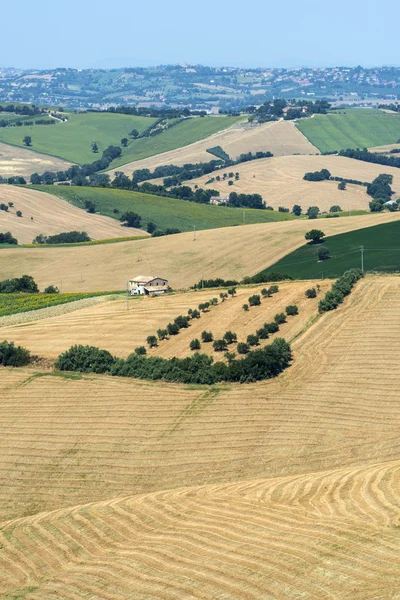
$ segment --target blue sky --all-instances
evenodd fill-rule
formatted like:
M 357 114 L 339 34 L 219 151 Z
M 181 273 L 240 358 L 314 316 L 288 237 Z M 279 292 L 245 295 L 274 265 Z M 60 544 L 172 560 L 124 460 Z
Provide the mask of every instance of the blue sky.
M 132 0 L 70 0 L 66 3 L 43 0 L 20 0 L 17 4 L 6 2 L 2 8 L 2 24 L 0 38 L 0 65 L 33 68 L 54 68 L 64 66 L 79 68 L 109 68 L 139 65 L 143 66 L 172 63 L 200 63 L 209 65 L 244 66 L 272 66 L 276 67 L 350 65 L 376 66 L 384 64 L 400 65 L 400 54 L 398 43 L 398 24 L 400 20 L 400 3 L 371 0 L 336 0 L 330 3 L 312 0 L 287 0 L 279 2 L 267 0 L 240 1 L 216 0 L 154 0 L 147 2 Z

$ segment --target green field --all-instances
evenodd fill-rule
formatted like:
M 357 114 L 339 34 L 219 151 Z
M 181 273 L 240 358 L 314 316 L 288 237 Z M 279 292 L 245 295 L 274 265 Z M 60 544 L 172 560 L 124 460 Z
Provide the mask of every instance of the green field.
M 0 317 L 7 316 L 18 313 L 32 311 L 72 302 L 92 297 L 112 294 L 115 292 L 90 292 L 86 293 L 77 293 L 51 294 L 41 293 L 37 294 L 23 293 L 9 293 L 0 294 Z
M 56 186 L 32 186 L 32 188 L 50 193 L 84 209 L 84 200 L 91 200 L 96 206 L 99 213 L 104 215 L 117 218 L 126 211 L 134 211 L 142 217 L 142 228 L 146 228 L 148 222 L 153 221 L 159 229 L 177 228 L 183 231 L 191 231 L 195 225 L 197 230 L 224 227 L 242 224 L 244 215 L 245 223 L 249 224 L 287 220 L 297 218 L 289 213 L 283 213 L 264 210 L 233 208 L 202 204 L 136 192 L 114 189 L 82 187 Z M 113 211 L 115 208 L 120 211 L 116 215 Z M 130 228 L 126 228 L 127 236 Z
M 378 110 L 358 108 L 360 109 L 346 109 L 338 113 L 330 113 L 326 115 L 316 115 L 312 118 L 300 119 L 297 123 L 297 128 L 322 152 L 332 151 L 350 148 L 366 148 L 382 145 L 396 143 L 400 137 L 400 115 L 390 114 Z
M 305 279 L 337 277 L 350 268 L 361 267 L 361 246 L 364 246 L 364 269 L 368 272 L 374 271 L 381 272 L 395 272 L 400 271 L 400 220 L 395 222 L 374 226 L 326 238 L 323 244 L 316 245 L 306 244 L 263 271 L 263 275 L 273 272 L 285 273 L 297 279 Z M 317 250 L 322 245 L 329 249 L 332 258 L 318 263 Z M 319 224 L 323 230 L 322 220 Z
M 121 145 L 120 141 L 124 136 L 130 140 L 128 146 L 122 149 L 122 156 L 111 164 L 112 168 L 137 160 L 187 145 L 226 128 L 243 119 L 243 117 L 210 117 L 186 119 L 162 133 L 155 136 L 136 139 L 129 138 L 129 134 L 132 129 L 136 129 L 141 133 L 155 122 L 154 118 L 107 113 L 86 113 L 78 114 L 68 113 L 69 120 L 65 123 L 58 122 L 54 125 L 44 125 L 4 128 L 0 128 L 0 141 L 14 145 L 24 147 L 23 140 L 24 136 L 29 135 L 33 138 L 31 150 L 61 158 L 77 164 L 90 163 L 101 157 L 102 151 L 110 145 Z M 97 142 L 99 153 L 94 154 L 91 149 L 92 142 Z

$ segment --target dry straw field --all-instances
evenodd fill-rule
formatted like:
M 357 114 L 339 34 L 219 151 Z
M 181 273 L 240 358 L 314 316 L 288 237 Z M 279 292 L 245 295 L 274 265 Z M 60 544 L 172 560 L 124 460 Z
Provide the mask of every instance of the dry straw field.
M 70 248 L 4 249 L 0 250 L 0 280 L 28 273 L 34 277 L 41 289 L 49 284 L 62 285 L 63 291 L 100 291 L 124 289 L 128 278 L 141 274 L 156 274 L 167 278 L 172 288 L 177 289 L 187 288 L 202 278 L 220 277 L 225 278 L 240 278 L 257 273 L 305 243 L 304 235 L 311 227 L 308 219 L 225 228 L 197 232 L 195 241 L 191 232 L 157 238 L 97 246 Z M 332 235 L 400 219 L 400 213 L 381 213 L 318 221 L 326 235 Z
M 31 150 L 21 148 L 0 142 L 0 176 L 4 177 L 19 176 L 23 176 L 28 179 L 31 174 L 36 172 L 41 173 L 45 171 L 59 171 L 68 169 L 73 164 L 61 159 L 35 152 Z
M 2 404 L 0 419 L 0 507 L 1 513 L 0 592 L 4 597 L 28 600 L 93 598 L 105 600 L 198 598 L 348 600 L 399 598 L 399 429 L 398 376 L 400 324 L 396 309 L 400 300 L 400 279 L 395 276 L 365 278 L 338 310 L 324 315 L 293 342 L 294 365 L 276 380 L 243 386 L 201 387 L 118 379 L 94 375 L 70 378 L 35 369 L 2 369 L 0 381 Z
M 306 172 L 328 169 L 332 175 L 366 182 L 370 182 L 381 173 L 387 173 L 393 175 L 393 190 L 400 195 L 400 175 L 398 169 L 360 161 L 339 156 L 319 156 L 284 156 L 244 163 L 218 172 L 220 176 L 231 171 L 240 173 L 240 179 L 234 182 L 233 186 L 228 185 L 229 178 L 224 181 L 214 181 L 208 186 L 219 191 L 222 195 L 227 195 L 233 191 L 239 193 L 258 193 L 262 195 L 264 201 L 276 209 L 281 206 L 291 209 L 294 204 L 299 204 L 305 211 L 310 206 L 318 206 L 321 211 L 328 211 L 331 206 L 337 204 L 341 206 L 343 210 L 368 210 L 368 204 L 371 199 L 366 193 L 366 187 L 355 185 L 348 185 L 345 191 L 338 190 L 338 183 L 333 181 L 314 182 L 304 181 L 303 177 Z M 188 183 L 207 188 L 206 183 L 210 176 L 205 176 Z
M 241 125 L 237 125 L 195 143 L 145 159 L 126 164 L 118 168 L 130 176 L 134 170 L 145 168 L 153 170 L 158 166 L 173 164 L 182 165 L 189 163 L 207 162 L 216 158 L 205 150 L 220 145 L 226 153 L 233 159 L 239 158 L 239 154 L 260 151 L 270 151 L 276 156 L 296 154 L 318 154 L 319 152 L 295 126 L 291 121 L 279 121 L 249 128 L 245 128 Z M 111 173 L 115 172 L 114 168 Z
M 164 328 L 178 316 L 187 314 L 188 310 L 215 297 L 220 301 L 219 294 L 221 290 L 210 289 L 155 298 L 144 297 L 132 298 L 127 311 L 125 297 L 105 297 L 73 310 L 70 304 L 33 312 L 23 314 L 0 318 L 0 339 L 10 339 L 30 349 L 34 354 L 53 359 L 76 343 L 92 345 L 106 349 L 118 356 L 127 357 L 137 346 L 146 345 L 147 336 L 156 334 L 157 329 Z M 287 305 L 296 304 L 299 308 L 299 315 L 288 319 L 279 332 L 265 341 L 261 340 L 262 345 L 269 344 L 274 337 L 284 336 L 288 341 L 298 335 L 317 312 L 318 299 L 307 299 L 303 293 L 310 287 L 310 282 L 288 282 L 279 285 L 279 293 L 262 300 L 262 305 L 245 312 L 242 307 L 250 295 L 260 293 L 263 285 L 238 288 L 236 296 L 210 308 L 209 312 L 201 313 L 201 319 L 192 320 L 189 328 L 160 343 L 158 347 L 148 351 L 149 355 L 157 355 L 169 358 L 174 356 L 183 357 L 192 354 L 189 348 L 190 341 L 195 338 L 201 339 L 201 331 L 212 331 L 215 339 L 221 339 L 228 329 L 236 333 L 239 341 L 245 342 L 247 335 L 253 334 L 267 322 L 271 322 L 277 313 L 284 312 Z M 212 355 L 215 360 L 223 360 L 223 353 L 213 351 L 211 343 L 202 344 L 201 352 Z M 320 282 L 322 294 L 331 286 L 329 281 Z
M 109 217 L 96 214 L 89 214 L 85 211 L 55 196 L 34 190 L 6 185 L 0 185 L 0 203 L 14 202 L 14 206 L 7 212 L 0 211 L 0 232 L 10 231 L 17 239 L 20 244 L 31 243 L 38 234 L 51 235 L 74 230 L 86 231 L 91 239 L 104 239 L 140 235 L 148 235 L 143 230 L 122 227 L 118 221 Z M 22 213 L 22 218 L 15 215 L 19 209 Z

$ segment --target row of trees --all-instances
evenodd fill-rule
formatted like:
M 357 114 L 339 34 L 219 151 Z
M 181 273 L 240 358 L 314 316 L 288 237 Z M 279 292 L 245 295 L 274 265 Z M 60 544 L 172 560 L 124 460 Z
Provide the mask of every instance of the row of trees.
M 39 289 L 37 285 L 32 276 L 24 275 L 22 277 L 0 281 L 0 293 L 8 294 L 9 293 L 23 293 L 34 294 L 39 293 Z M 58 289 L 52 285 L 47 287 L 44 291 L 44 293 L 58 293 Z
M 356 282 L 364 276 L 360 269 L 352 269 L 347 271 L 340 277 L 336 281 L 332 286 L 331 290 L 326 293 L 324 298 L 319 303 L 319 312 L 321 313 L 336 309 L 343 301 L 346 296 L 350 294 Z
M 400 158 L 393 156 L 389 156 L 382 154 L 377 153 L 369 152 L 367 148 L 361 149 L 348 149 L 339 151 L 339 156 L 343 156 L 360 160 L 371 163 L 400 168 Z
M 79 243 L 86 242 L 90 241 L 90 238 L 86 232 L 72 231 L 70 232 L 65 232 L 49 236 L 44 236 L 42 233 L 35 237 L 32 243 L 35 244 L 46 244 L 50 245 L 54 244 L 75 243 Z

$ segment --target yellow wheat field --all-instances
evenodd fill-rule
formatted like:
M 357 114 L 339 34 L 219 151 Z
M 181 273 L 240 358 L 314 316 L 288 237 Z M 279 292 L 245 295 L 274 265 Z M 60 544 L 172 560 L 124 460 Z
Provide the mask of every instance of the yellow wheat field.
M 207 162 L 217 158 L 205 150 L 219 145 L 232 159 L 236 159 L 243 153 L 262 151 L 270 151 L 276 156 L 296 154 L 319 154 L 319 152 L 295 126 L 291 121 L 279 121 L 265 124 L 247 129 L 240 125 L 231 127 L 202 140 L 181 148 L 144 159 L 129 163 L 116 169 L 125 173 L 130 176 L 134 170 L 146 168 L 153 170 L 158 166 L 174 164 L 183 165 L 189 163 Z M 115 173 L 115 168 L 110 173 Z
M 122 237 L 126 234 L 126 228 L 123 228 L 119 222 L 109 217 L 95 214 L 89 214 L 85 211 L 65 201 L 47 193 L 34 190 L 5 185 L 0 185 L 0 203 L 13 202 L 14 206 L 9 208 L 8 212 L 0 211 L 0 232 L 10 231 L 20 244 L 31 243 L 38 234 L 52 235 L 73 230 L 86 231 L 91 239 L 104 239 Z M 129 229 L 129 235 L 148 235 L 144 231 L 137 229 Z M 16 211 L 22 211 L 22 217 L 16 217 Z
M 6 597 L 23 597 L 27 600 L 93 598 L 108 600 L 139 598 L 172 598 L 336 599 L 395 598 L 399 596 L 399 429 L 398 376 L 400 323 L 396 311 L 400 298 L 400 277 L 388 276 L 364 278 L 339 309 L 320 318 L 293 342 L 294 363 L 279 379 L 249 385 L 189 386 L 89 375 L 69 379 L 41 369 L 0 369 L 0 460 L 0 592 Z
M 332 175 L 364 182 L 370 182 L 381 173 L 387 173 L 393 175 L 393 190 L 400 195 L 400 177 L 399 170 L 393 167 L 387 167 L 339 156 L 284 156 L 258 160 L 240 164 L 217 172 L 220 177 L 225 173 L 238 172 L 241 178 L 229 186 L 229 179 L 219 182 L 215 180 L 207 186 L 206 182 L 210 179 L 208 175 L 192 181 L 188 185 L 197 185 L 201 187 L 211 187 L 219 191 L 222 196 L 227 196 L 230 192 L 245 193 L 260 193 L 266 203 L 276 209 L 281 206 L 291 209 L 294 204 L 299 204 L 305 212 L 309 206 L 318 206 L 321 211 L 328 211 L 332 205 L 339 205 L 344 210 L 368 210 L 368 206 L 371 199 L 367 194 L 364 186 L 348 184 L 345 191 L 338 190 L 338 182 L 331 181 L 315 182 L 304 181 L 303 177 L 306 172 L 328 169 Z
M 6 144 L 1 142 L 0 145 L 0 177 L 24 176 L 27 180 L 34 172 L 42 173 L 46 171 L 59 171 L 68 169 L 73 164 L 64 160 L 51 156 L 46 155 L 30 150 Z
M 299 315 L 287 318 L 287 323 L 281 325 L 281 331 L 266 340 L 260 340 L 261 347 L 282 335 L 289 340 L 297 336 L 315 315 L 319 298 L 329 289 L 331 282 L 327 281 L 319 282 L 321 290 L 318 299 L 306 299 L 305 292 L 313 283 L 303 281 L 279 283 L 279 293 L 262 300 L 261 306 L 253 307 L 246 313 L 242 307 L 251 295 L 259 293 L 264 286 L 237 288 L 237 295 L 222 302 L 219 296 L 221 290 L 207 290 L 156 297 L 138 297 L 130 299 L 127 310 L 125 298 L 121 296 L 115 299 L 109 297 L 65 314 L 58 314 L 64 310 L 62 306 L 32 312 L 23 315 L 23 323 L 19 322 L 18 315 L 0 318 L 0 339 L 9 339 L 28 348 L 33 354 L 52 359 L 75 344 L 92 345 L 106 349 L 117 356 L 126 357 L 138 346 L 145 345 L 149 355 L 157 355 L 169 358 L 173 356 L 184 357 L 192 354 L 189 345 L 193 338 L 201 339 L 202 330 L 212 331 L 214 339 L 220 339 L 228 331 L 236 332 L 239 342 L 246 342 L 247 335 L 253 334 L 278 313 L 285 312 L 286 306 L 296 304 L 299 309 Z M 196 309 L 200 303 L 208 301 L 216 297 L 220 303 L 201 313 L 201 318 L 190 321 L 190 327 L 164 341 L 160 341 L 157 348 L 149 349 L 146 340 L 149 335 L 155 335 L 159 328 L 163 329 L 179 315 L 186 315 L 189 308 Z M 223 360 L 223 352 L 213 352 L 212 343 L 203 343 L 200 351 L 213 356 L 215 360 Z M 236 352 L 234 343 L 228 350 Z M 67 303 L 66 307 L 69 311 L 74 306 Z
M 100 291 L 125 289 L 126 280 L 141 274 L 159 275 L 167 278 L 171 287 L 175 289 L 185 289 L 202 278 L 220 277 L 227 279 L 240 279 L 247 275 L 254 275 L 305 243 L 304 235 L 311 228 L 309 219 L 216 229 L 197 232 L 195 241 L 191 232 L 157 238 L 97 246 L 60 248 L 4 249 L 0 251 L 0 280 L 28 273 L 34 277 L 41 289 L 50 284 L 62 286 L 63 291 Z M 333 235 L 400 219 L 400 213 L 380 213 L 318 221 L 326 235 Z

